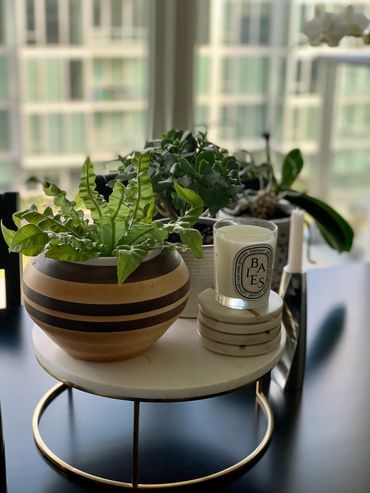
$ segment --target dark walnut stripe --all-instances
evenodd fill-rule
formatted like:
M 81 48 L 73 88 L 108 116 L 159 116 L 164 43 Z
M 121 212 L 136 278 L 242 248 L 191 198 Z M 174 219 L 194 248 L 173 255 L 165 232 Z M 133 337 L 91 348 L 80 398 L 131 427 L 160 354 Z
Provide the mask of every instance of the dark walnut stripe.
M 35 269 L 48 276 L 59 279 L 72 282 L 101 284 L 113 284 L 117 283 L 117 270 L 116 266 L 100 266 L 72 263 L 48 258 L 42 254 L 32 260 L 32 264 Z M 169 273 L 177 268 L 181 262 L 182 258 L 179 254 L 171 255 L 166 251 L 162 251 L 158 256 L 146 262 L 143 262 L 135 272 L 127 278 L 126 282 L 133 282 L 144 281 L 156 277 L 162 276 Z
M 25 283 L 23 283 L 23 291 L 28 298 L 35 303 L 51 310 L 72 314 L 98 316 L 109 316 L 130 315 L 143 313 L 154 310 L 163 308 L 178 301 L 186 295 L 189 289 L 189 280 L 185 284 L 178 289 L 166 295 L 148 300 L 123 304 L 98 304 L 78 303 L 60 300 L 48 297 L 33 290 Z
M 40 327 L 44 323 L 57 328 L 65 329 L 74 331 L 91 332 L 114 332 L 135 330 L 154 326 L 167 321 L 179 315 L 187 303 L 187 298 L 183 303 L 171 310 L 167 311 L 155 316 L 133 320 L 119 322 L 113 321 L 102 322 L 82 321 L 73 320 L 52 316 L 37 310 L 25 302 L 25 307 L 27 311 L 36 323 L 40 322 Z

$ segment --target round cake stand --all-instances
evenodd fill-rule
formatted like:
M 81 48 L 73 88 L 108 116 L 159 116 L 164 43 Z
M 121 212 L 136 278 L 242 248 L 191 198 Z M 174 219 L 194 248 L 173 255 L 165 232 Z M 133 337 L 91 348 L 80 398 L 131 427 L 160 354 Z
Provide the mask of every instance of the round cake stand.
M 129 489 L 158 489 L 194 485 L 230 475 L 241 469 L 245 470 L 252 465 L 262 456 L 270 441 L 273 430 L 273 414 L 268 402 L 262 391 L 260 378 L 271 370 L 280 359 L 285 345 L 286 337 L 284 328 L 282 328 L 280 345 L 278 349 L 266 355 L 250 357 L 231 357 L 213 353 L 202 347 L 195 320 L 179 319 L 154 346 L 144 353 L 132 359 L 111 363 L 95 363 L 78 360 L 70 356 L 60 348 L 36 325 L 33 329 L 33 341 L 35 354 L 40 364 L 48 373 L 61 382 L 50 389 L 42 398 L 36 407 L 33 417 L 33 433 L 36 444 L 43 455 L 56 466 L 63 471 L 103 485 Z M 246 457 L 229 467 L 205 476 L 178 482 L 149 484 L 139 482 L 139 423 L 141 402 L 171 402 L 201 399 L 225 393 L 256 382 L 256 401 L 268 420 L 263 438 L 255 449 Z M 94 475 L 79 469 L 64 461 L 49 449 L 40 433 L 39 422 L 48 405 L 67 388 L 75 388 L 93 394 L 113 398 L 133 401 L 134 407 L 132 464 L 131 483 L 118 481 Z

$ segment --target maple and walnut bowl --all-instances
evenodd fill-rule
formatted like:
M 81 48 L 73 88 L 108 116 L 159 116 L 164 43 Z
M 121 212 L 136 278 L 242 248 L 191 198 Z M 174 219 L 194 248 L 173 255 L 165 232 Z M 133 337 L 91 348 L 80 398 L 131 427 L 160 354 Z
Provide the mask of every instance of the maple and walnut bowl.
M 175 321 L 185 306 L 189 295 L 189 276 L 187 268 L 182 258 L 178 253 L 164 250 L 153 258 L 149 257 L 139 267 L 123 284 L 117 284 L 116 258 L 98 258 L 82 263 L 67 262 L 48 258 L 41 254 L 29 260 L 24 273 L 23 284 L 23 295 L 26 310 L 35 323 L 59 346 L 69 354 L 78 359 L 103 362 L 123 360 L 134 357 L 142 353 L 158 340 Z

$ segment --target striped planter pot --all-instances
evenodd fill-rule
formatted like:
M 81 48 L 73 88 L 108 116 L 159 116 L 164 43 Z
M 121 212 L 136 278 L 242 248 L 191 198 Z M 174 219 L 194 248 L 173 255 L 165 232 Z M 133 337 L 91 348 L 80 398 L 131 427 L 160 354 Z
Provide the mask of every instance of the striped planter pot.
M 23 295 L 26 310 L 37 325 L 44 330 L 53 341 L 75 358 L 91 361 L 116 361 L 131 358 L 143 352 L 158 340 L 178 317 L 186 304 L 189 293 L 189 276 L 187 268 L 181 256 L 175 252 L 163 251 L 156 256 L 147 260 L 121 285 L 117 284 L 115 258 L 97 258 L 84 263 L 72 263 L 47 258 L 42 254 L 30 260 L 24 272 L 23 285 Z

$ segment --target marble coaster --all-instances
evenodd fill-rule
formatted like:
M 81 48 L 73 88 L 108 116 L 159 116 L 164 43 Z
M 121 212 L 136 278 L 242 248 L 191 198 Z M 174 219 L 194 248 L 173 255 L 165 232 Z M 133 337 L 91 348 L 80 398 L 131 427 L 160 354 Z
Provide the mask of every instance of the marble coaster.
M 264 333 L 276 327 L 281 324 L 282 314 L 280 313 L 272 319 L 261 323 L 246 323 L 242 324 L 223 322 L 215 319 L 206 315 L 200 310 L 198 313 L 198 318 L 203 324 L 216 331 L 233 334 L 249 335 L 254 334 Z
M 215 292 L 213 288 L 208 288 L 200 293 L 198 299 L 200 311 L 205 315 L 219 321 L 238 324 L 261 323 L 277 317 L 282 312 L 283 306 L 283 302 L 280 296 L 273 291 L 270 291 L 269 303 L 264 307 L 253 309 L 233 309 L 224 306 L 215 299 Z
M 204 347 L 210 351 L 221 354 L 229 356 L 235 356 L 239 357 L 246 356 L 257 356 L 265 354 L 271 352 L 275 350 L 279 347 L 281 337 L 280 332 L 277 337 L 270 342 L 262 344 L 258 344 L 250 346 L 242 345 L 236 345 L 226 344 L 214 341 L 207 338 L 203 336 L 200 337 L 201 343 Z
M 268 331 L 259 333 L 258 334 L 244 335 L 227 333 L 218 331 L 211 328 L 206 325 L 198 318 L 198 330 L 200 335 L 217 342 L 234 345 L 244 345 L 249 346 L 259 344 L 267 343 L 272 341 L 280 334 L 280 330 L 281 326 L 280 324 L 274 328 Z

